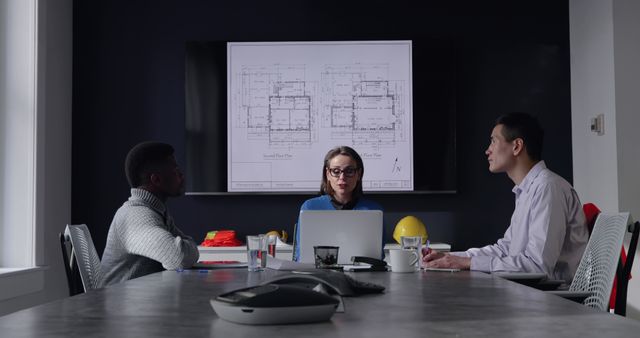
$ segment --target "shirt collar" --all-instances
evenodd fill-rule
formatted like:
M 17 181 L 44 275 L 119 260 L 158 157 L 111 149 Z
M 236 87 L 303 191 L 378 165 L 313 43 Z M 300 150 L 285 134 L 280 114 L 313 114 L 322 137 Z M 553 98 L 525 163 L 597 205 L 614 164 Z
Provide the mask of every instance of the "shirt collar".
M 164 215 L 166 211 L 166 207 L 164 203 L 156 196 L 152 193 L 144 189 L 136 188 L 131 188 L 131 198 L 130 196 L 129 201 L 140 200 L 150 205 L 154 209 L 162 215 Z
M 337 201 L 331 196 L 330 195 L 330 200 L 332 205 L 333 205 L 336 210 L 353 210 L 355 207 L 358 201 L 358 199 L 356 198 L 352 200 L 345 204 L 343 204 Z
M 537 177 L 543 170 L 547 168 L 543 160 L 541 160 L 532 167 L 519 185 L 515 185 L 511 191 L 518 195 L 523 191 L 528 192 L 530 188 L 534 181 Z

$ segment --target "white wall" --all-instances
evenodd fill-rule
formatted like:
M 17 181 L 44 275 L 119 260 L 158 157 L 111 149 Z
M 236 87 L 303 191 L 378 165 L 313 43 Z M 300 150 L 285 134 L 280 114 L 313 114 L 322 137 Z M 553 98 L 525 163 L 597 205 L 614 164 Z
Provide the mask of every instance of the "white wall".
M 71 214 L 71 116 L 72 52 L 72 0 L 38 0 L 38 22 L 37 111 L 37 156 L 30 152 L 37 164 L 35 187 L 35 220 L 38 226 L 35 261 L 37 265 L 43 265 L 48 267 L 44 272 L 44 287 L 42 291 L 10 299 L 0 302 L 0 315 L 67 296 L 68 292 L 57 235 L 70 220 Z M 0 0 L 0 10 L 4 5 L 23 2 L 23 0 Z M 7 87 L 13 83 L 5 83 Z
M 625 183 L 619 185 L 619 194 L 620 210 L 630 210 L 636 219 L 640 219 L 640 148 L 640 87 L 640 1 L 634 0 L 614 0 L 614 28 L 616 100 L 617 128 L 617 144 L 619 162 L 618 171 L 619 181 Z
M 32 249 L 33 215 L 34 208 L 33 199 L 34 191 L 32 186 L 35 134 L 33 126 L 35 117 L 35 108 L 34 101 L 29 99 L 35 95 L 35 39 L 34 17 L 35 9 L 35 1 L 1 0 L 0 5 L 0 45 L 2 49 L 0 56 L 0 192 L 0 225 L 23 224 L 23 227 L 0 226 L 0 267 L 24 267 L 33 265 Z
M 570 28 L 572 115 L 573 172 L 574 184 L 583 203 L 593 202 L 603 210 L 618 210 L 618 190 L 616 136 L 616 116 L 612 10 L 612 0 L 572 0 L 570 4 Z M 604 114 L 605 135 L 600 136 L 590 131 L 590 119 L 599 114 Z
M 640 3 L 636 0 L 570 0 L 571 81 L 572 93 L 572 128 L 574 184 L 583 202 L 594 202 L 604 211 L 630 211 L 635 219 L 640 219 L 640 150 L 640 135 L 637 130 L 640 125 L 640 115 L 637 110 L 640 105 L 640 20 Z M 640 261 L 637 253 L 632 273 L 635 277 L 630 281 L 628 298 L 627 317 L 640 319 Z M 601 136 L 589 131 L 589 119 L 603 113 L 605 117 L 605 134 Z
M 640 2 L 636 0 L 614 0 L 613 5 L 615 65 L 617 145 L 619 190 L 618 194 L 620 211 L 630 211 L 636 220 L 640 220 L 640 75 L 640 6 Z M 628 298 L 628 315 L 640 320 L 640 253 L 636 253 L 635 262 L 632 273 L 635 277 L 630 282 Z M 627 234 L 626 242 L 627 248 L 629 244 L 629 237 Z

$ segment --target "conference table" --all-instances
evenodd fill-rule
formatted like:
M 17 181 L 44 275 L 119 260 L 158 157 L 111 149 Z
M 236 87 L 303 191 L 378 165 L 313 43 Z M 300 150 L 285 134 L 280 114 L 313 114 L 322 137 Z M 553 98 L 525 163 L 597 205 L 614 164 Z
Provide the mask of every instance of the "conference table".
M 221 293 L 243 287 L 257 285 L 282 272 L 273 270 L 250 272 L 238 267 L 233 269 L 166 271 L 149 275 L 105 288 L 30 308 L 0 318 L 0 336 L 5 337 L 279 337 L 438 337 L 442 336 L 569 337 L 608 337 L 634 336 L 640 331 L 640 322 L 600 311 L 488 274 L 477 272 L 419 272 L 413 273 L 367 272 L 349 273 L 355 279 L 373 282 L 387 287 L 384 293 L 344 298 L 345 313 L 335 313 L 330 321 L 310 324 L 252 326 L 232 323 L 219 318 L 211 308 L 209 299 Z

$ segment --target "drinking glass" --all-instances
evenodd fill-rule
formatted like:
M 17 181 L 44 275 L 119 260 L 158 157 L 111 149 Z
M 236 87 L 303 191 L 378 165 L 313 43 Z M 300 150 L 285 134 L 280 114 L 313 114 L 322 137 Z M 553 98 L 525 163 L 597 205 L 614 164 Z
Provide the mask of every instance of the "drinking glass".
M 247 236 L 247 255 L 248 271 L 262 271 L 266 268 L 267 256 L 267 243 L 266 236 L 262 235 L 255 236 Z
M 276 235 L 268 235 L 267 238 L 268 253 L 270 256 L 275 258 L 276 256 L 276 248 L 278 236 Z

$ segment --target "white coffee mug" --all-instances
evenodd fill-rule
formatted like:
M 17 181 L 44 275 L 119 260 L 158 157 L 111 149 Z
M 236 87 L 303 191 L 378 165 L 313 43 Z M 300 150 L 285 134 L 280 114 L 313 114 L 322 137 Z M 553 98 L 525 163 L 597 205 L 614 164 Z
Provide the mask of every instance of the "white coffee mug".
M 414 272 L 416 271 L 415 267 L 418 262 L 419 258 L 415 250 L 397 249 L 390 249 L 390 257 L 391 271 L 404 273 L 409 272 Z

